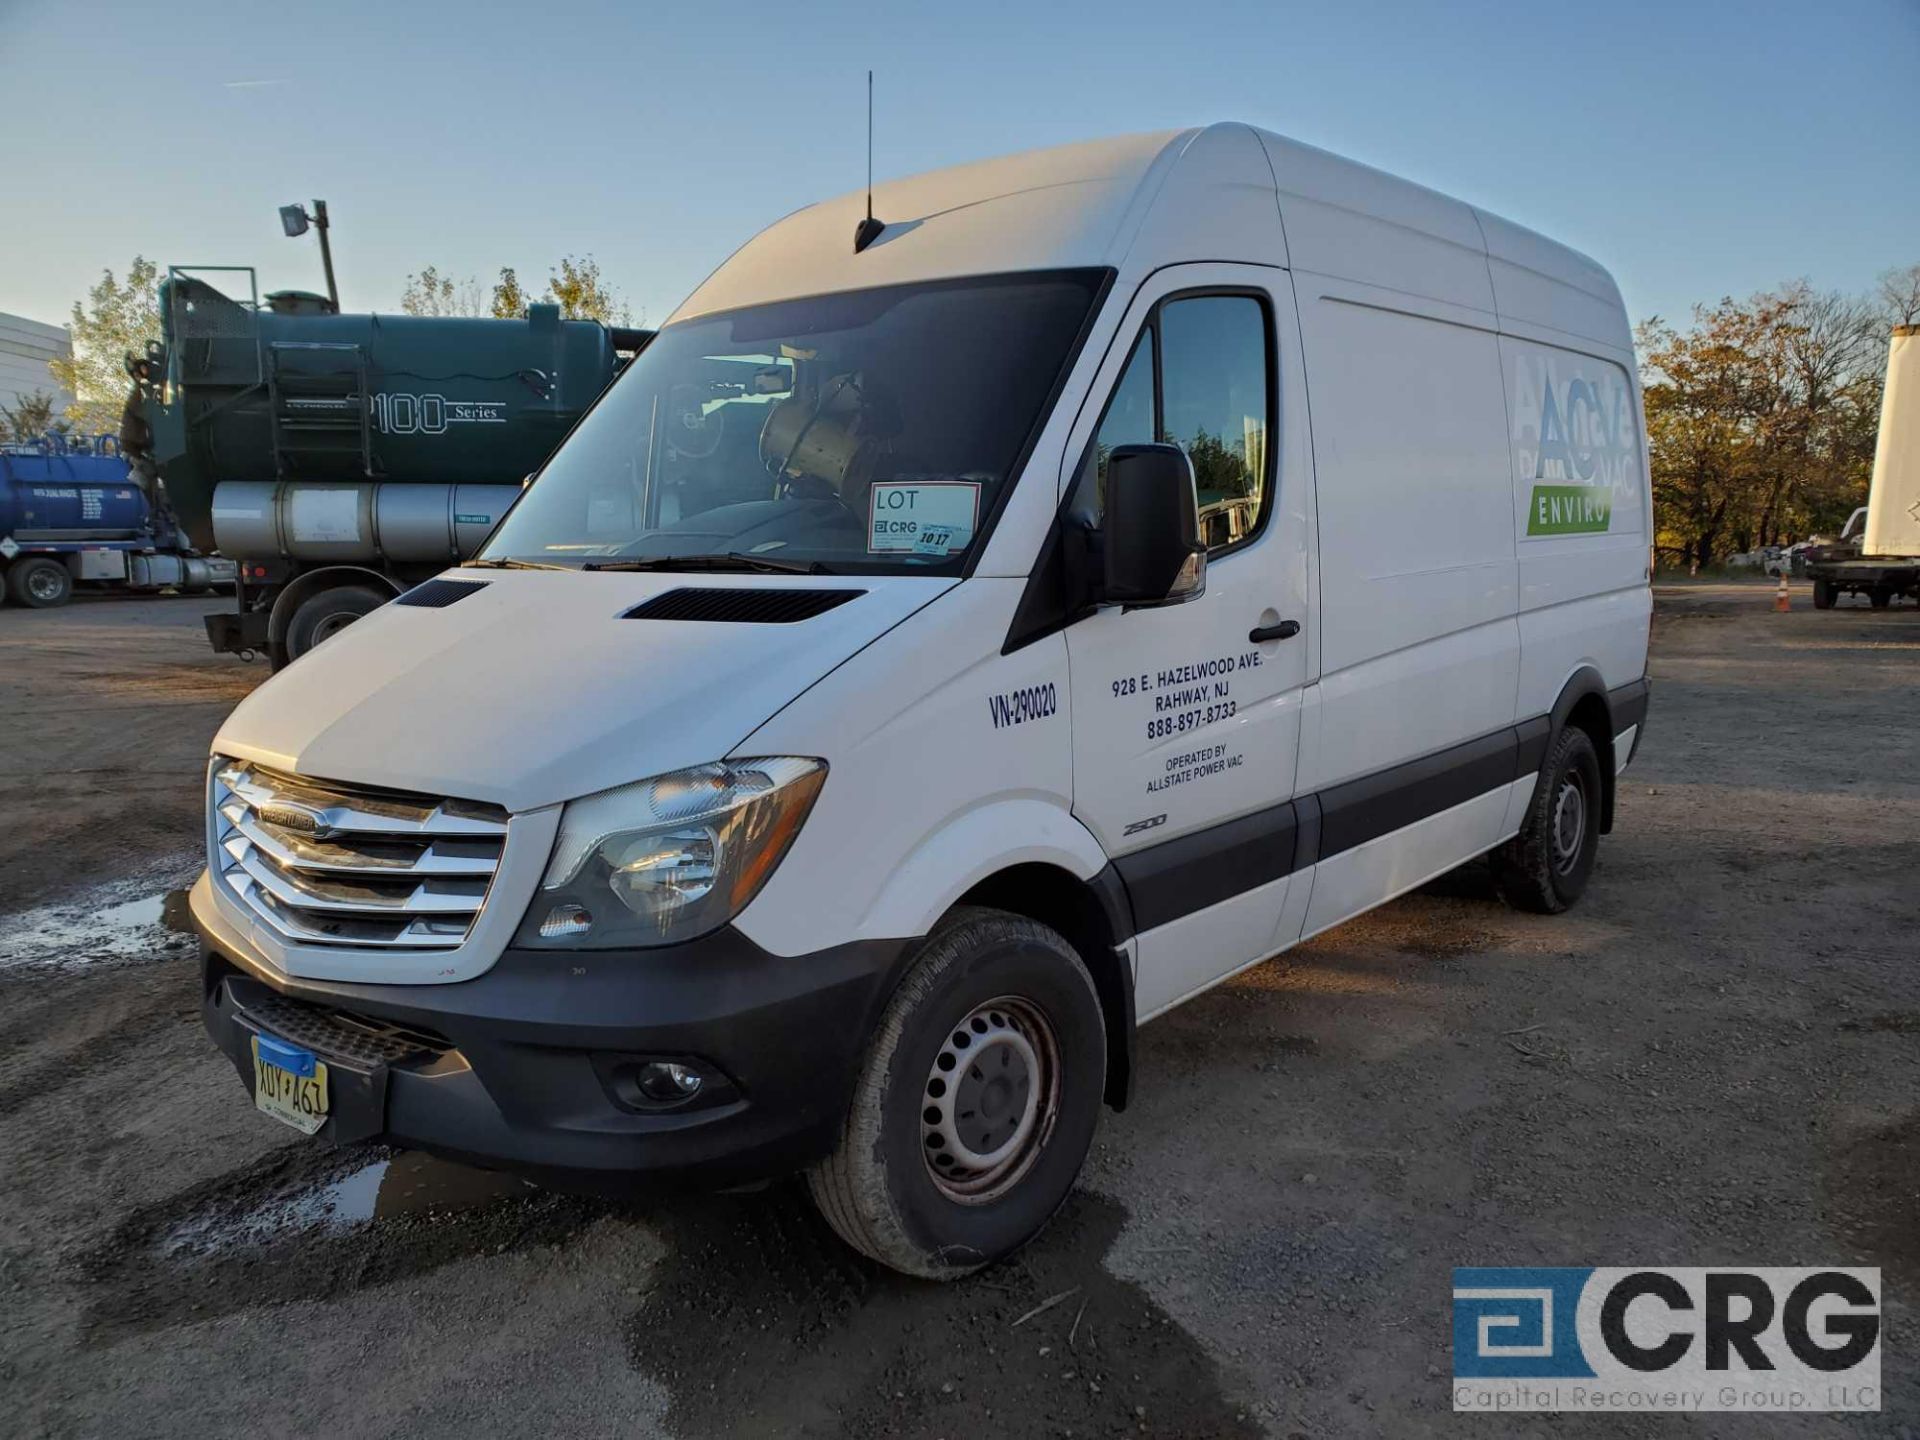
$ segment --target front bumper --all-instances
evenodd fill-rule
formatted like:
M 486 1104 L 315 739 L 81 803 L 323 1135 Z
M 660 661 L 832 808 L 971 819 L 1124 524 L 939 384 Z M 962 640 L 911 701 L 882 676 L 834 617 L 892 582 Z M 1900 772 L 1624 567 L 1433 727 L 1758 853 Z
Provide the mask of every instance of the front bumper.
M 711 1185 L 742 1185 L 792 1172 L 825 1156 L 837 1139 L 865 1047 L 908 949 L 907 941 L 857 942 L 802 957 L 772 956 L 729 928 L 690 943 L 652 950 L 544 952 L 509 949 L 481 976 L 454 984 L 392 985 L 298 979 L 272 968 L 215 910 L 204 874 L 190 897 L 203 944 L 203 1016 L 208 1032 L 252 1088 L 251 1036 L 262 1032 L 312 1048 L 330 1068 L 331 1110 L 319 1137 L 339 1143 L 375 1138 L 572 1188 L 622 1194 L 640 1180 L 670 1178 Z M 655 1058 L 694 1063 L 711 1078 L 697 1097 L 675 1108 L 648 1107 L 631 1084 L 635 1067 Z

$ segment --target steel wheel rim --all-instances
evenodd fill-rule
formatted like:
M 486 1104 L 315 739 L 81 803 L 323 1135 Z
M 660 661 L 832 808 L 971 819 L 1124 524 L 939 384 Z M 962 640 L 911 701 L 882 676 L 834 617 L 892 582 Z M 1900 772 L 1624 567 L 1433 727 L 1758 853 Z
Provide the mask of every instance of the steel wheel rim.
M 1569 874 L 1576 864 L 1583 846 L 1587 820 L 1587 805 L 1584 785 L 1577 774 L 1570 774 L 1563 778 L 1555 794 L 1552 816 L 1552 829 L 1555 869 L 1562 875 Z
M 338 633 L 360 617 L 349 613 L 337 613 L 325 617 L 315 625 L 311 645 L 316 646 Z
M 1060 1049 L 1052 1024 L 1038 1006 L 1017 996 L 1002 996 L 974 1008 L 944 1039 L 923 1086 L 921 1123 L 922 1153 L 930 1179 L 944 1196 L 965 1204 L 988 1204 L 1016 1186 L 1033 1165 L 1049 1139 L 1057 1116 L 1061 1074 Z
M 27 589 L 36 600 L 48 601 L 57 598 L 62 588 L 60 578 L 57 572 L 47 567 L 41 566 L 35 568 L 27 577 Z

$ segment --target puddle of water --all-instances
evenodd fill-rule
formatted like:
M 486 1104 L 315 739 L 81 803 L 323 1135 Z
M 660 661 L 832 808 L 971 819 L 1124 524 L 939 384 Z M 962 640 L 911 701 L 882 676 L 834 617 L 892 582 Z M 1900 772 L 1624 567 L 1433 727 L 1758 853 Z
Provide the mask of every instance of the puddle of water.
M 416 1152 L 401 1152 L 357 1166 L 341 1175 L 271 1195 L 246 1210 L 219 1205 L 187 1217 L 159 1238 L 160 1253 L 174 1259 L 264 1248 L 298 1236 L 344 1234 L 375 1222 L 419 1214 L 476 1209 L 501 1199 L 525 1195 L 535 1187 L 517 1177 L 469 1168 Z
M 160 959 L 179 954 L 191 945 L 193 936 L 186 888 L 121 900 L 125 884 L 104 887 L 79 898 L 15 914 L 0 921 L 0 973 L 35 970 L 72 970 L 107 963 Z

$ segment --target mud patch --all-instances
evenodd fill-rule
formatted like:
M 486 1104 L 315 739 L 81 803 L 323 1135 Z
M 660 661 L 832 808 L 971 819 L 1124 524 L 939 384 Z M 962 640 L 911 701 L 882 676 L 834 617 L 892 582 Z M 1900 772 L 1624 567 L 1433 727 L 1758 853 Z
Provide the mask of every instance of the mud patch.
M 1839 1029 L 1845 1032 L 1866 1033 L 1889 1033 L 1907 1035 L 1920 1035 L 1920 1012 L 1898 1011 L 1894 1012 L 1884 1012 L 1870 1016 L 1840 1022 Z
M 139 1331 L 290 1301 L 323 1299 L 421 1274 L 458 1260 L 562 1242 L 614 1208 L 607 1202 L 543 1191 L 517 1180 L 375 1145 L 337 1149 L 295 1144 L 250 1166 L 135 1213 L 80 1264 L 92 1290 L 85 1321 L 88 1343 L 102 1343 Z
M 1414 934 L 1396 947 L 1400 952 L 1438 961 L 1455 959 L 1487 950 L 1498 941 L 1492 932 L 1451 921 L 1439 921 L 1421 925 Z
M 653 1217 L 668 1248 L 645 1302 L 626 1324 L 631 1362 L 670 1391 L 669 1425 L 678 1434 L 708 1437 L 931 1437 L 976 1434 L 1251 1436 L 1261 1431 L 1232 1399 L 1213 1361 L 1138 1286 L 1108 1274 L 1102 1263 L 1126 1217 L 1115 1202 L 1083 1192 L 1074 1196 L 1042 1237 L 1015 1259 L 969 1279 L 943 1285 L 906 1279 L 859 1258 L 838 1241 L 796 1187 L 784 1186 L 758 1196 L 725 1198 Z
M 1914 1112 L 1887 1126 L 1859 1133 L 1844 1146 L 1829 1174 L 1830 1206 L 1842 1235 L 1869 1255 L 1871 1263 L 1910 1274 L 1920 1262 L 1920 1112 Z
M 184 886 L 144 894 L 139 882 L 118 882 L 88 891 L 75 898 L 8 916 L 0 922 L 0 973 L 73 971 L 96 965 L 171 958 L 191 950 L 195 943 Z

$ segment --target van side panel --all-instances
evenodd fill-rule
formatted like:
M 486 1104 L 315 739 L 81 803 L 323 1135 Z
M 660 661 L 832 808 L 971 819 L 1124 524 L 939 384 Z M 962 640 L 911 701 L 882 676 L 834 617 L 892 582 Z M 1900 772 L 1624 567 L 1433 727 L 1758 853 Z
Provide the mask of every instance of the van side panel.
M 1518 552 L 1522 665 L 1518 712 L 1524 717 L 1547 712 L 1571 673 L 1585 665 L 1597 669 L 1611 689 L 1644 674 L 1649 606 L 1646 462 L 1637 393 L 1628 370 L 1612 359 L 1509 335 L 1499 341 L 1510 421 L 1515 544 Z
M 1317 788 L 1380 770 L 1513 724 L 1518 669 L 1517 590 L 1510 469 L 1497 337 L 1487 330 L 1411 312 L 1416 300 L 1311 275 L 1298 275 L 1315 455 L 1319 537 L 1321 678 L 1319 741 L 1300 786 Z

